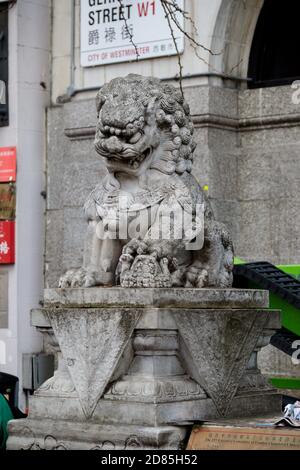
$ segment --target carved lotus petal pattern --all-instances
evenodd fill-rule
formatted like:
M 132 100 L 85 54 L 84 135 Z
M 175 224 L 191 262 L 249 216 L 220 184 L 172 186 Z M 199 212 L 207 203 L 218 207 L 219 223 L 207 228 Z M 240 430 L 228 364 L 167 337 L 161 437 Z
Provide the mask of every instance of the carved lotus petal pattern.
M 131 376 L 124 376 L 112 384 L 104 396 L 104 398 L 112 400 L 133 401 L 137 401 L 155 403 L 165 403 L 193 400 L 206 398 L 206 394 L 198 383 L 185 375 L 171 377 L 161 377 L 156 379 L 149 377 L 140 377 L 140 379 L 137 383 Z
M 195 310 L 175 313 L 176 322 L 178 326 L 180 334 L 188 349 L 198 373 L 197 380 L 213 401 L 220 415 L 225 415 L 236 392 L 240 381 L 248 363 L 252 352 L 256 345 L 269 316 L 269 311 L 237 311 L 231 310 L 207 311 Z
M 101 397 L 109 381 L 130 338 L 140 316 L 140 311 L 132 309 L 87 309 L 83 310 L 75 309 L 64 310 L 60 309 L 49 313 L 49 318 L 56 337 L 60 346 L 63 356 L 66 361 L 73 382 L 79 396 L 82 408 L 87 418 L 91 417 L 98 401 Z

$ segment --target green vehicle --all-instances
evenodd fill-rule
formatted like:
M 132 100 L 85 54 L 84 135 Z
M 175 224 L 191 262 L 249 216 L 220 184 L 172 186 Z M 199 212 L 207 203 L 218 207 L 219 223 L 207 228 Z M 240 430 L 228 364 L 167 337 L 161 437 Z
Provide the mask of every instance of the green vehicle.
M 300 348 L 300 265 L 282 265 L 274 266 L 266 262 L 248 263 L 239 258 L 235 258 L 235 279 L 234 283 L 235 287 L 241 287 L 257 289 L 265 289 L 269 290 L 270 305 L 269 308 L 273 310 L 281 310 L 282 327 L 282 331 L 277 334 L 277 343 L 275 338 L 272 344 L 290 355 L 295 352 Z M 275 377 L 270 380 L 275 387 L 281 389 L 300 390 L 300 378 L 294 377 Z M 298 357 L 300 360 L 300 353 Z

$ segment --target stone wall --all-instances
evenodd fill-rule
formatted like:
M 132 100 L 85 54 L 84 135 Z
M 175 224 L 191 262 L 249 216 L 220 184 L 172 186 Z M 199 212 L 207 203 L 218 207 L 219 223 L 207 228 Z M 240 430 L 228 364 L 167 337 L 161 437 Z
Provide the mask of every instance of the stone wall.
M 288 86 L 244 91 L 239 95 L 239 105 L 241 124 L 243 130 L 240 134 L 241 154 L 239 160 L 239 191 L 241 218 L 239 239 L 237 245 L 238 254 L 247 258 L 267 259 L 276 263 L 299 263 L 300 240 L 299 235 L 300 212 L 299 187 L 300 180 L 299 167 L 299 151 L 300 147 L 299 130 L 300 119 L 299 106 L 292 103 L 292 96 L 293 90 Z
M 202 187 L 208 184 L 210 197 L 218 219 L 226 223 L 232 231 L 236 254 L 247 260 L 267 260 L 274 263 L 299 263 L 300 204 L 298 191 L 300 180 L 298 158 L 300 147 L 299 131 L 300 117 L 297 107 L 292 101 L 292 88 L 282 87 L 240 91 L 228 88 L 202 86 L 185 88 L 186 97 L 190 104 L 196 130 L 195 134 L 198 145 L 195 152 L 194 173 Z M 96 115 L 94 99 L 81 99 L 48 109 L 47 199 L 47 224 L 45 270 L 47 287 L 55 286 L 58 278 L 67 268 L 79 266 L 82 262 L 85 225 L 82 208 L 85 198 L 105 173 L 105 168 L 93 148 L 93 138 Z
M 300 378 L 300 365 L 293 364 L 291 357 L 275 348 L 271 344 L 262 349 L 259 353 L 258 358 L 258 364 L 259 368 L 263 373 L 265 375 L 273 377 L 275 376 L 280 377 L 291 377 Z

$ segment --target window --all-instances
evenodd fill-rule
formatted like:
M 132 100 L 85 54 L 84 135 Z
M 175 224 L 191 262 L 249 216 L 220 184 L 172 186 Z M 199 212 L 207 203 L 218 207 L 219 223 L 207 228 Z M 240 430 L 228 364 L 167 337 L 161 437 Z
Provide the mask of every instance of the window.
M 8 100 L 8 3 L 0 4 L 0 127 L 9 125 Z
M 248 77 L 253 80 L 249 84 L 249 88 L 254 88 L 283 85 L 291 84 L 295 79 L 300 79 L 299 41 L 300 37 L 299 21 L 300 15 L 300 2 L 293 0 L 265 0 L 264 4 L 257 23 L 252 45 L 249 62 Z

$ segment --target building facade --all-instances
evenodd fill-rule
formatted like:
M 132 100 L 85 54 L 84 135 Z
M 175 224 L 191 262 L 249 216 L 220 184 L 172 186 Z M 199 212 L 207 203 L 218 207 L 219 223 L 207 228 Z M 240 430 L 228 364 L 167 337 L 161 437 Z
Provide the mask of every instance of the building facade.
M 199 42 L 217 55 L 200 49 L 202 60 L 198 59 L 187 38 L 182 56 L 185 95 L 191 106 L 198 146 L 195 152 L 194 173 L 202 187 L 208 185 L 209 195 L 217 217 L 229 226 L 233 235 L 236 255 L 246 260 L 267 260 L 274 263 L 297 263 L 299 256 L 299 202 L 298 191 L 300 175 L 298 161 L 299 144 L 298 129 L 299 106 L 294 98 L 297 92 L 291 85 L 267 86 L 252 88 L 248 74 L 251 49 L 256 27 L 264 2 L 259 0 L 237 1 L 233 0 L 185 1 L 185 6 L 197 25 Z M 46 286 L 53 286 L 63 271 L 69 267 L 81 265 L 84 227 L 81 208 L 88 193 L 103 176 L 104 168 L 93 148 L 93 135 L 96 118 L 94 102 L 96 91 L 101 85 L 112 78 L 130 73 L 153 75 L 176 84 L 171 78 L 178 75 L 178 62 L 175 56 L 89 67 L 80 66 L 80 2 L 54 2 L 52 48 L 52 105 L 48 113 L 48 194 L 47 203 Z M 191 24 L 186 20 L 187 31 L 193 35 Z
M 7 11 L 8 25 L 8 86 L 9 122 L 0 129 L 0 147 L 16 147 L 17 156 L 15 253 L 15 265 L 0 264 L 0 312 L 0 371 L 18 376 L 22 381 L 22 354 L 41 351 L 42 343 L 40 336 L 30 324 L 30 309 L 38 306 L 43 294 L 43 277 L 44 267 L 43 263 L 45 236 L 44 214 L 45 210 L 45 201 L 43 196 L 45 188 L 46 122 L 46 108 L 50 103 L 50 77 L 49 73 L 51 18 L 50 3 L 46 0 L 23 0 L 16 2 L 1 2 L 0 7 Z
M 193 172 L 202 187 L 206 187 L 217 218 L 229 226 L 233 237 L 236 255 L 246 260 L 265 260 L 274 263 L 299 264 L 300 239 L 299 158 L 300 100 L 296 81 L 300 74 L 289 51 L 295 46 L 294 31 L 289 22 L 297 15 L 298 7 L 270 0 L 185 0 L 185 9 L 193 20 L 197 30 L 197 37 L 192 22 L 186 20 L 183 28 L 205 48 L 197 47 L 197 55 L 187 36 L 181 58 L 183 69 L 183 88 L 193 116 L 197 144 Z M 9 271 L 9 293 L 8 302 L 10 343 L 14 348 L 15 366 L 5 366 L 13 373 L 20 376 L 21 353 L 39 348 L 39 339 L 30 327 L 30 309 L 38 306 L 42 287 L 56 287 L 60 276 L 68 269 L 82 265 L 85 225 L 82 207 L 88 194 L 105 174 L 105 168 L 93 147 L 96 118 L 95 94 L 102 85 L 113 78 L 133 73 L 155 76 L 178 86 L 178 58 L 174 55 L 84 67 L 81 63 L 81 5 L 79 0 L 18 0 L 10 11 L 11 39 L 10 66 L 15 75 L 9 74 L 11 126 L 0 129 L 1 146 L 16 144 L 18 152 L 17 209 L 17 259 L 16 266 L 0 268 Z M 113 2 L 80 0 L 100 9 L 113 7 Z M 46 193 L 45 215 L 43 198 L 39 195 L 44 189 Z M 274 30 L 279 24 L 281 33 L 280 41 Z M 126 4 L 142 3 L 142 0 L 126 0 Z M 0 329 L 1 339 L 8 329 Z M 41 90 L 41 82 L 46 83 L 46 90 Z

